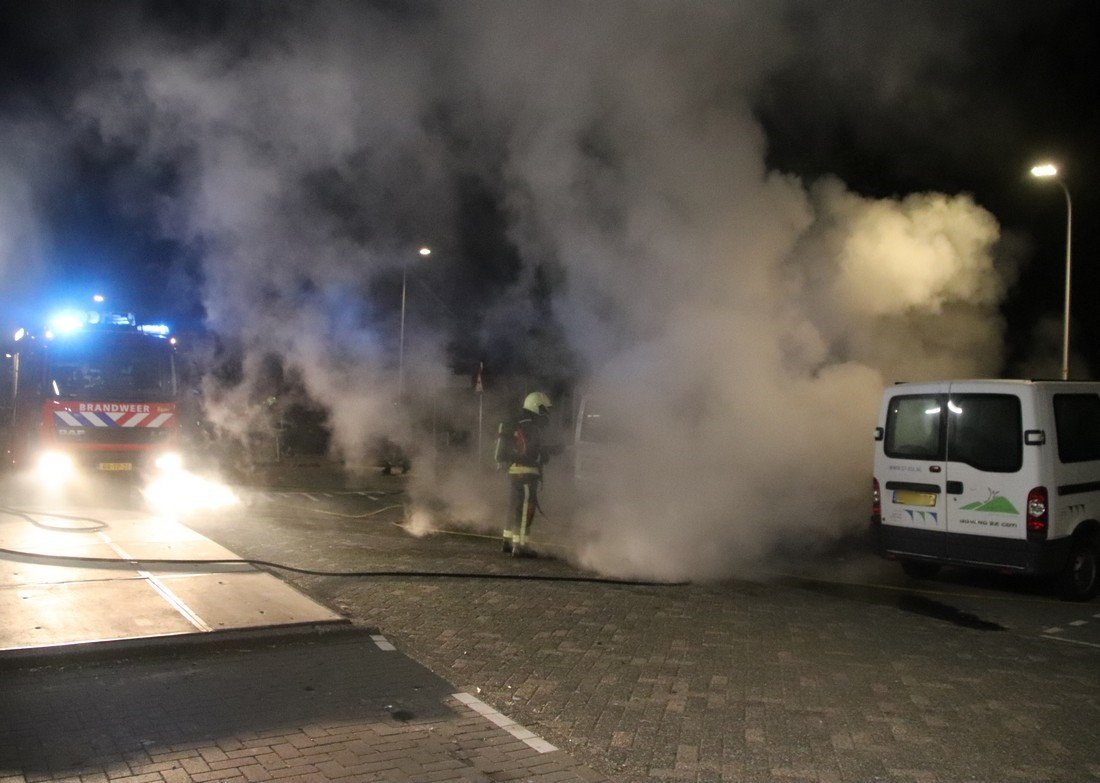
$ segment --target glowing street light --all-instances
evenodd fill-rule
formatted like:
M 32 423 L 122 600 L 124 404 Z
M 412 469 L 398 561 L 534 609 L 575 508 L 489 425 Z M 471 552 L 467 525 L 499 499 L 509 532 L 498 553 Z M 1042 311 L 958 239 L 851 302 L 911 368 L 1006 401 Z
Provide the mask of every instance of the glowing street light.
M 405 321 L 407 285 L 407 263 L 403 259 L 402 266 L 402 281 L 400 327 L 399 348 L 399 368 L 398 391 L 398 401 L 403 401 L 404 373 L 404 343 Z M 431 249 L 426 246 L 419 247 L 418 254 L 422 257 L 426 257 L 431 255 Z
M 1053 163 L 1042 163 L 1032 167 L 1030 171 L 1033 176 L 1043 179 L 1052 179 L 1059 184 L 1065 195 L 1067 211 L 1066 230 L 1065 281 L 1063 330 L 1062 380 L 1068 379 L 1069 369 L 1069 339 L 1071 276 L 1072 203 L 1069 191 L 1059 174 L 1058 168 Z

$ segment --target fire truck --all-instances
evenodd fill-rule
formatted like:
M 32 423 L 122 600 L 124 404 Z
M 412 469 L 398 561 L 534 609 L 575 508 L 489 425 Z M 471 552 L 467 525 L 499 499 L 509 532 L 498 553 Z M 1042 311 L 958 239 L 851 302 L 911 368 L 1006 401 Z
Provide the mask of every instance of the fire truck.
M 175 343 L 163 325 L 139 325 L 132 314 L 91 311 L 68 311 L 52 319 L 46 328 L 37 331 L 19 329 L 5 351 L 0 372 L 0 454 L 4 467 L 36 472 L 45 482 L 58 484 L 75 475 L 137 475 L 181 466 Z

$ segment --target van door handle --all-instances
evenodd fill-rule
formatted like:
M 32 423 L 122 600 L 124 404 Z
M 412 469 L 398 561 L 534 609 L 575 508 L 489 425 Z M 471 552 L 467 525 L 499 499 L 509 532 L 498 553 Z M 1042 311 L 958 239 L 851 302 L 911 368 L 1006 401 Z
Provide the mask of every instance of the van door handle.
M 964 491 L 964 487 L 962 481 L 947 481 L 945 489 L 947 494 L 958 495 Z

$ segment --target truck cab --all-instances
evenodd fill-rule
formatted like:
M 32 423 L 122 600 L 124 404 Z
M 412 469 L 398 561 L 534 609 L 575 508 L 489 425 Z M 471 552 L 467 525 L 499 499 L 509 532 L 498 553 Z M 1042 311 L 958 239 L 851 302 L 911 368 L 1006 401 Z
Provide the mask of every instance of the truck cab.
M 161 328 L 140 327 L 130 315 L 66 320 L 66 328 L 50 328 L 35 332 L 20 329 L 12 346 L 5 351 L 0 406 L 4 466 L 18 470 L 37 470 L 47 482 L 59 482 L 72 473 L 134 474 L 151 468 L 157 463 L 177 462 L 179 442 L 178 385 L 173 344 Z

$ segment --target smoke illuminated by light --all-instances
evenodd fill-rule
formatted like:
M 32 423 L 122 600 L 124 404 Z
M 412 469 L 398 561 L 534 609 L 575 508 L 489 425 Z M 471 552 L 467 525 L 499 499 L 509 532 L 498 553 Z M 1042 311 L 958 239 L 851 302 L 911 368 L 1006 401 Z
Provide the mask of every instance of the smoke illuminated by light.
M 62 486 L 75 474 L 75 468 L 72 458 L 66 453 L 59 451 L 45 451 L 38 459 L 36 469 L 40 483 L 44 486 Z
M 1001 227 L 969 196 L 929 193 L 874 199 L 827 175 L 809 181 L 768 166 L 769 143 L 755 104 L 799 48 L 799 38 L 776 3 L 482 2 L 432 4 L 430 14 L 389 13 L 386 4 L 291 5 L 265 23 L 249 46 L 211 36 L 185 40 L 154 34 L 120 40 L 73 102 L 72 123 L 107 149 L 123 150 L 159 184 L 172 172 L 172 188 L 137 203 L 156 203 L 159 228 L 202 260 L 207 325 L 243 353 L 232 384 L 211 373 L 203 381 L 205 411 L 220 430 L 242 436 L 270 418 L 271 356 L 326 410 L 337 456 L 363 464 L 377 435 L 408 438 L 417 425 L 410 406 L 394 407 L 395 318 L 376 312 L 369 293 L 400 278 L 414 237 L 441 237 L 476 254 L 481 238 L 463 210 L 470 181 L 499 208 L 502 239 L 516 265 L 496 276 L 493 301 L 467 316 L 465 341 L 524 355 L 548 379 L 582 366 L 580 389 L 613 401 L 630 425 L 630 459 L 589 498 L 566 510 L 563 499 L 569 452 L 554 460 L 542 503 L 572 536 L 569 557 L 605 574 L 711 579 L 729 574 L 781 543 L 842 535 L 864 525 L 872 421 L 882 387 L 893 380 L 995 373 L 1003 363 L 1003 323 L 998 311 L 1012 274 L 994 258 Z M 499 532 L 503 477 L 484 478 L 475 463 L 435 476 L 421 459 L 410 478 L 414 502 L 455 523 Z M 446 351 L 453 338 L 410 320 L 409 387 L 471 413 L 474 392 L 456 390 Z M 234 500 L 221 485 L 150 486 L 149 500 L 170 509 Z M 443 521 L 413 513 L 410 528 L 424 533 Z
M 155 478 L 142 488 L 142 494 L 153 510 L 167 515 L 180 516 L 206 511 L 228 508 L 239 504 L 240 500 L 231 488 L 220 482 L 180 469 L 168 472 Z

